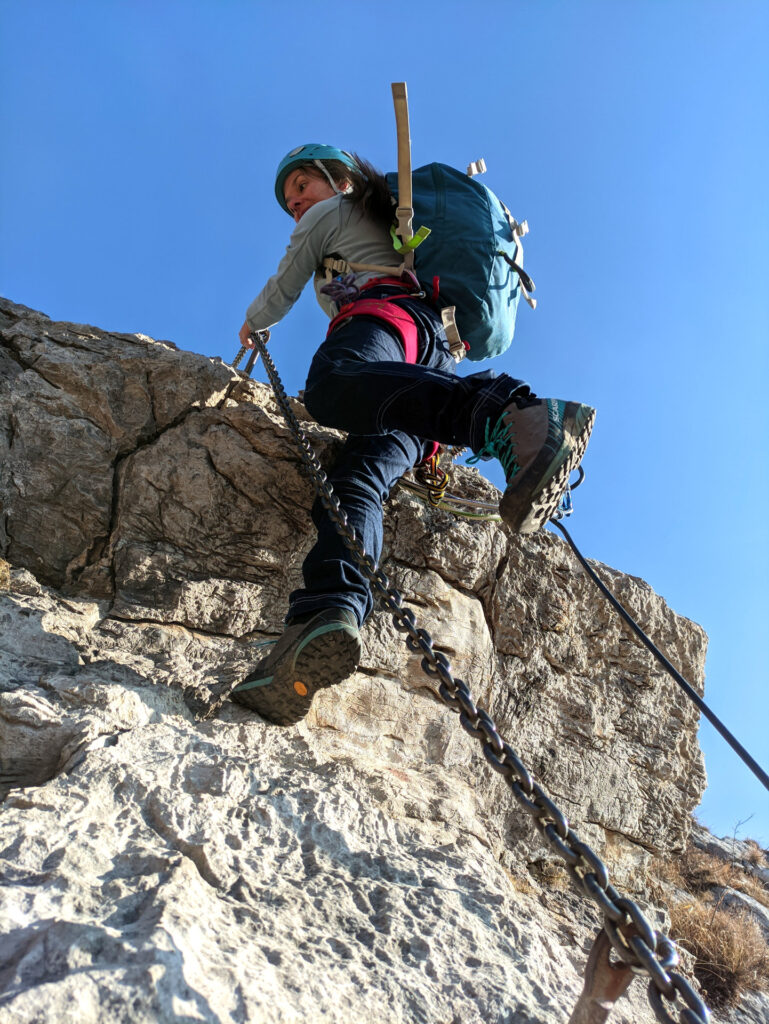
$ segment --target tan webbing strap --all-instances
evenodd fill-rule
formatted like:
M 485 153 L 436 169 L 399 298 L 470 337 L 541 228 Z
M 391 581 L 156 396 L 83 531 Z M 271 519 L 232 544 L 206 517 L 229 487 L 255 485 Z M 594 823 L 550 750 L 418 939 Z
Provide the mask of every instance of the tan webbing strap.
M 349 273 L 351 268 L 347 262 L 340 258 L 327 257 L 322 261 L 322 265 L 325 270 L 325 278 L 327 282 L 331 281 L 335 275 Z
M 444 307 L 441 311 L 441 316 L 446 337 L 448 341 L 451 354 L 456 362 L 460 362 L 466 355 L 466 349 L 464 343 L 461 338 L 455 319 L 456 309 L 455 305 L 448 307 Z
M 408 105 L 407 87 L 405 82 L 391 83 L 396 119 L 398 154 L 398 207 L 396 212 L 397 224 L 396 233 L 405 247 L 413 238 L 413 211 L 411 169 L 411 146 Z M 414 251 L 407 248 L 402 252 L 405 269 L 414 270 Z
M 400 254 L 403 261 L 398 267 L 351 263 L 328 257 L 323 262 L 328 280 L 333 273 L 373 272 L 399 276 L 408 271 L 414 273 L 414 250 L 408 246 L 413 238 L 413 200 L 411 170 L 411 149 L 407 89 L 405 82 L 391 84 L 396 120 L 398 152 L 398 207 L 396 213 L 397 223 L 396 234 L 403 248 Z M 451 306 L 440 312 L 452 356 L 458 363 L 466 354 L 466 349 L 461 339 L 455 320 L 456 307 Z M 423 227 L 418 234 L 419 238 L 430 233 Z
M 334 259 L 328 256 L 323 262 L 323 266 L 327 272 L 327 280 L 333 274 L 339 274 L 373 272 L 390 276 L 400 276 L 405 268 L 403 264 L 386 266 L 382 265 L 350 263 L 341 259 Z

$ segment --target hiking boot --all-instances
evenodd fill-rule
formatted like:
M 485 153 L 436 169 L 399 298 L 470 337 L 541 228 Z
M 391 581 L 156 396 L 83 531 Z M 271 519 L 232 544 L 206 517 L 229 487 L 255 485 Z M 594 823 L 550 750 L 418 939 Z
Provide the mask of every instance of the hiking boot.
M 568 484 L 570 472 L 577 468 L 584 454 L 595 417 L 595 410 L 586 405 L 558 400 L 525 398 L 514 401 L 505 408 L 495 426 L 491 428 L 492 420 L 487 421 L 484 445 L 468 463 L 487 456 L 496 456 L 504 469 L 507 486 L 500 503 L 500 513 L 504 521 L 517 533 L 526 534 L 536 531 L 551 519 Z
M 230 695 L 233 700 L 255 711 L 267 721 L 281 725 L 295 724 L 308 714 L 315 692 L 338 683 L 354 672 L 359 663 L 362 651 L 357 622 L 352 612 L 346 609 L 330 608 L 319 612 L 307 621 L 288 626 L 270 653 L 245 680 L 237 685 Z

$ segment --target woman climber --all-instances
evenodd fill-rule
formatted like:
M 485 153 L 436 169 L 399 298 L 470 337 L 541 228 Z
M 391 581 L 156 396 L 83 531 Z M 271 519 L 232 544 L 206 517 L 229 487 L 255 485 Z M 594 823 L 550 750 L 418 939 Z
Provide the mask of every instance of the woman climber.
M 318 302 L 331 319 L 328 335 L 311 362 L 303 404 L 319 423 L 349 433 L 328 479 L 367 553 L 378 562 L 382 545 L 382 506 L 399 477 L 434 452 L 434 443 L 470 447 L 477 457 L 496 457 L 502 465 L 507 483 L 499 512 L 514 532 L 531 533 L 548 522 L 585 450 L 594 418 L 594 409 L 578 403 L 536 398 L 526 383 L 503 374 L 457 375 L 440 314 L 413 276 L 386 276 L 371 270 L 331 278 L 322 265 L 330 256 L 347 264 L 391 266 L 394 261 L 391 234 L 395 204 L 385 178 L 364 161 L 329 145 L 302 145 L 280 162 L 275 183 L 276 200 L 297 224 L 277 271 L 250 305 L 240 335 L 241 343 L 252 349 L 251 333 L 270 328 L 290 310 L 313 274 Z M 285 630 L 270 653 L 232 693 L 233 698 L 275 724 L 293 724 L 306 715 L 315 693 L 344 679 L 357 669 L 361 652 L 359 629 L 373 608 L 371 589 L 318 499 L 311 510 L 318 538 L 303 564 L 304 587 L 290 594 Z M 373 316 L 371 299 L 378 299 Z

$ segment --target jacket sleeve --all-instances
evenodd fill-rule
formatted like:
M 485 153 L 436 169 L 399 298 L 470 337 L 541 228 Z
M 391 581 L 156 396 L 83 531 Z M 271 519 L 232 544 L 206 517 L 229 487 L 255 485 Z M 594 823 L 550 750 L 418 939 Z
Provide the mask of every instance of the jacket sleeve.
M 254 331 L 267 329 L 282 319 L 297 301 L 306 284 L 320 266 L 325 255 L 333 250 L 333 240 L 338 231 L 340 223 L 340 196 L 335 196 L 317 203 L 306 212 L 294 230 L 285 254 L 281 260 L 276 273 L 269 280 L 248 308 L 246 318 L 249 325 Z

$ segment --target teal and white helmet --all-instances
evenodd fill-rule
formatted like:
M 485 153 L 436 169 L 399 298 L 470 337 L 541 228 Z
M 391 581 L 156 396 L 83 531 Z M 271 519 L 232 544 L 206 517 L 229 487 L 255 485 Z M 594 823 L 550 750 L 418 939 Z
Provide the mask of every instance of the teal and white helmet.
M 334 190 L 338 191 L 336 184 L 324 164 L 323 160 L 333 160 L 340 161 L 353 170 L 358 170 L 357 165 L 350 154 L 335 147 L 321 144 L 305 144 L 294 149 L 285 156 L 277 168 L 275 184 L 275 194 L 280 205 L 288 214 L 290 212 L 286 203 L 283 190 L 286 177 L 293 170 L 302 165 L 309 164 L 315 164 L 328 179 Z

